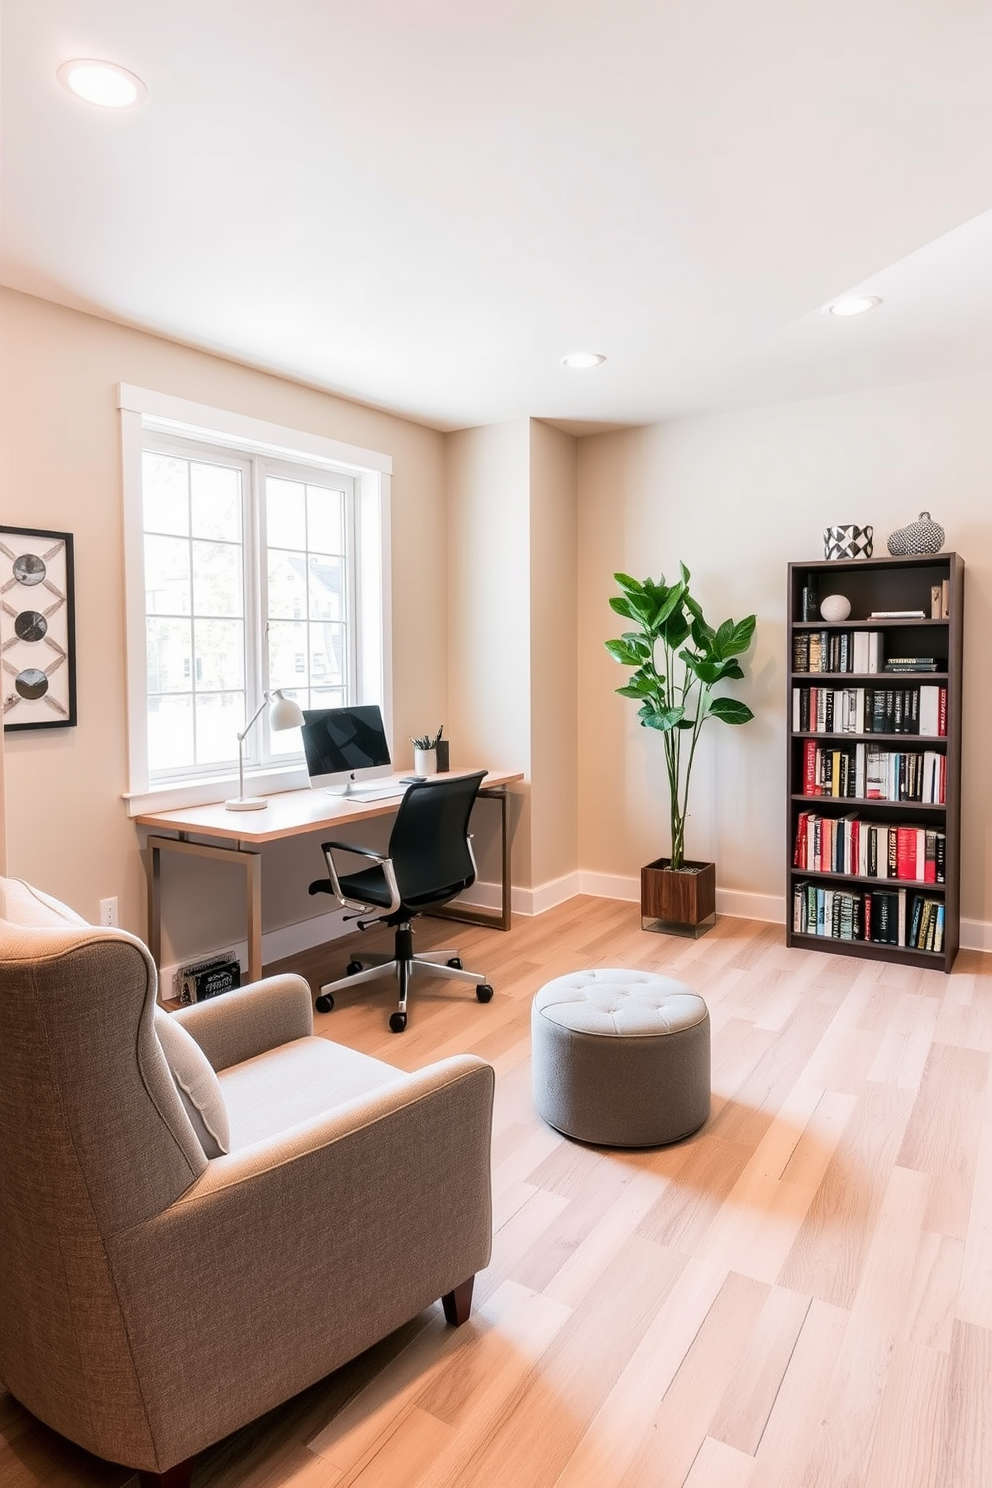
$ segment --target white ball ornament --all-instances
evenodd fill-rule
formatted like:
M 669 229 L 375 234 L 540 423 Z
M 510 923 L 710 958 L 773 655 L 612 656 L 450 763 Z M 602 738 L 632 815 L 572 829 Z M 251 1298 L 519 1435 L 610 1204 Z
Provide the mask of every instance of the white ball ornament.
M 851 604 L 848 598 L 842 595 L 835 594 L 826 596 L 820 604 L 820 613 L 823 619 L 831 623 L 836 623 L 846 620 L 851 614 Z

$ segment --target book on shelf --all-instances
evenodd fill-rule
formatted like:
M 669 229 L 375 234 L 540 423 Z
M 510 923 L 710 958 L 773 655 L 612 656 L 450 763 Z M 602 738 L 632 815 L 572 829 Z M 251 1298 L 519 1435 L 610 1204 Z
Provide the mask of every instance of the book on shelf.
M 824 631 L 795 631 L 792 643 L 792 664 L 794 672 L 872 674 L 881 672 L 882 633 L 875 631 Z
M 887 659 L 884 665 L 884 672 L 895 672 L 904 671 L 909 672 L 930 671 L 934 672 L 944 669 L 944 664 L 938 664 L 938 659 L 933 657 L 899 657 Z
M 794 732 L 905 734 L 936 738 L 946 736 L 947 708 L 947 690 L 938 684 L 921 683 L 917 685 L 889 688 L 836 688 L 798 685 L 793 687 L 792 714 Z
M 906 888 L 859 891 L 828 887 L 801 881 L 792 886 L 792 928 L 795 933 L 851 942 L 856 941 L 938 952 L 943 950 L 945 907 L 941 899 L 919 894 L 909 897 Z
M 923 883 L 944 883 L 946 858 L 946 832 L 941 828 L 902 823 L 892 824 L 863 819 L 855 812 L 837 818 L 806 810 L 799 812 L 793 851 L 793 866 L 803 872 L 845 875 L 855 877 Z
M 946 756 L 935 750 L 894 750 L 862 742 L 830 746 L 818 744 L 814 738 L 803 740 L 802 791 L 803 796 L 915 802 L 922 804 L 945 804 L 946 782 Z
M 874 610 L 869 613 L 868 619 L 891 619 L 914 618 L 925 618 L 925 612 L 921 609 L 905 609 L 903 610 Z

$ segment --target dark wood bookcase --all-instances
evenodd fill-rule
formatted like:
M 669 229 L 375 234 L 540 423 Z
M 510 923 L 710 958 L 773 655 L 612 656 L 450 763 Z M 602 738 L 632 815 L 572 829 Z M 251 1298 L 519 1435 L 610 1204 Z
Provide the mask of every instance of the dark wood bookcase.
M 787 945 L 950 971 L 958 949 L 960 909 L 961 717 L 964 562 L 956 553 L 789 564 L 788 578 L 787 801 Z M 860 823 L 931 828 L 944 834 L 944 879 L 943 883 L 809 869 L 793 863 L 802 812 L 835 819 L 856 815 Z M 806 741 L 811 739 L 823 750 L 851 752 L 857 744 L 900 753 L 933 751 L 946 757 L 944 801 L 884 800 L 852 795 L 806 794 Z M 804 726 L 811 720 L 794 713 L 794 689 L 902 689 L 910 694 L 917 686 L 934 684 L 946 690 L 946 733 L 934 738 L 906 732 L 852 731 Z M 939 951 L 801 930 L 796 891 L 811 885 L 859 902 L 863 926 L 865 894 L 873 896 L 868 913 L 882 905 L 878 891 L 905 889 L 907 930 L 916 897 L 944 903 L 943 944 Z M 802 637 L 816 633 L 813 646 L 847 633 L 848 666 L 853 654 L 853 632 L 879 632 L 879 672 L 797 670 L 806 644 Z M 884 661 L 898 657 L 936 657 L 939 670 L 884 672 Z M 841 623 L 823 619 L 818 608 L 827 595 L 842 595 L 851 602 L 850 616 Z M 947 617 L 932 614 L 932 588 L 946 588 Z M 923 610 L 923 618 L 869 618 L 872 612 Z M 831 643 L 834 653 L 840 649 L 840 639 Z

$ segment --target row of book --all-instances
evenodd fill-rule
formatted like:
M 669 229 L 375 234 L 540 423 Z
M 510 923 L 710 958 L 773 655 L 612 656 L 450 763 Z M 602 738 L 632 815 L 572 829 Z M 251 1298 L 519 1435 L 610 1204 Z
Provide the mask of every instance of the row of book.
M 793 632 L 793 668 L 794 672 L 815 673 L 825 672 L 870 674 L 881 672 L 882 636 L 879 631 L 830 631 L 825 629 Z
M 888 824 L 863 820 L 853 813 L 840 817 L 823 816 L 802 810 L 798 815 L 792 865 L 800 871 L 841 874 L 871 878 L 940 883 L 945 882 L 946 834 L 942 828 L 904 824 Z
M 945 737 L 947 721 L 947 688 L 936 684 L 921 684 L 917 686 L 889 688 L 857 687 L 839 688 L 794 686 L 792 701 L 792 724 L 794 732 L 905 734 L 926 737 Z
M 803 742 L 802 795 L 918 802 L 926 804 L 944 804 L 946 799 L 946 754 L 937 750 L 891 750 L 863 743 L 826 747 L 807 737 Z
M 795 933 L 822 936 L 839 940 L 869 942 L 939 952 L 943 951 L 945 906 L 942 900 L 921 894 L 909 896 L 906 889 L 854 892 L 827 888 L 809 883 L 797 883 L 793 889 L 793 929 Z

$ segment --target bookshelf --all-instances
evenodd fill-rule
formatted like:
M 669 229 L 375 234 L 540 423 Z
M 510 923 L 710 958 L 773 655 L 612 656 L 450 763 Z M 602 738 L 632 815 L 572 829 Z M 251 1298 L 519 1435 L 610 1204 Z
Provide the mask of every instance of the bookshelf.
M 789 564 L 788 581 L 787 945 L 950 971 L 959 946 L 961 701 L 964 563 L 957 553 Z M 826 621 L 818 608 L 827 595 L 843 595 L 852 607 L 845 621 Z M 922 615 L 893 615 L 895 611 L 923 611 Z

